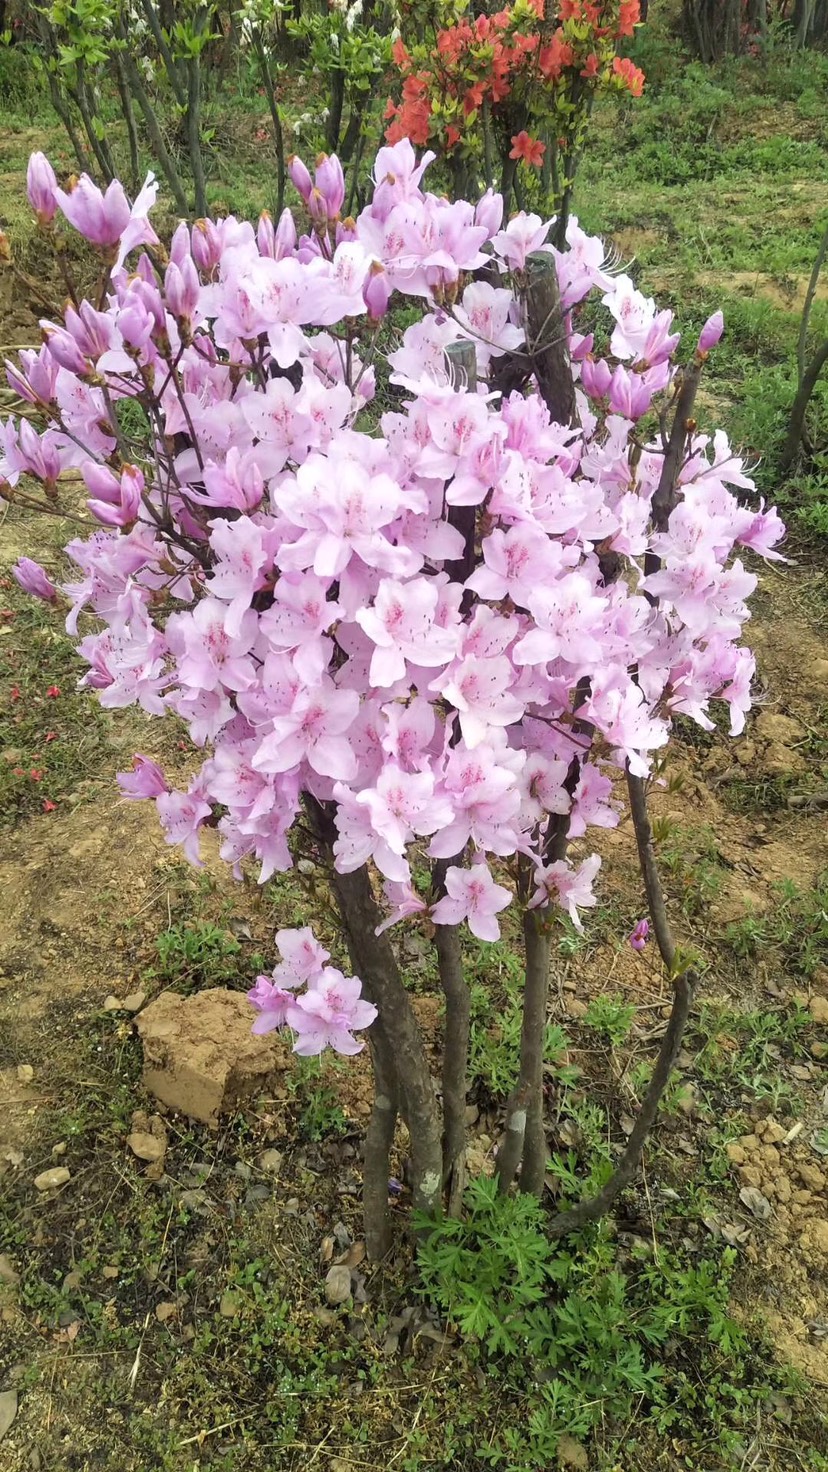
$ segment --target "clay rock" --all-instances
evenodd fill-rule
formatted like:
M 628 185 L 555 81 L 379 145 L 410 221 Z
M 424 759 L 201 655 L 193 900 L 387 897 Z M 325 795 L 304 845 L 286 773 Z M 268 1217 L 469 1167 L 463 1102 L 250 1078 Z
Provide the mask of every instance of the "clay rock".
M 255 1014 L 242 993 L 215 987 L 187 997 L 168 991 L 161 994 L 134 1020 L 144 1048 L 143 1086 L 169 1108 L 204 1123 L 216 1126 L 220 1113 L 229 1111 L 259 1091 L 268 1075 L 289 1066 L 290 1051 L 277 1035 L 255 1036 L 250 1031 Z
M 828 1024 L 828 997 L 820 996 L 813 996 L 810 1001 L 809 1008 L 813 1021 L 819 1024 Z
M 162 1138 L 152 1134 L 139 1131 L 134 1131 L 127 1136 L 126 1143 L 134 1154 L 140 1159 L 151 1163 L 163 1159 L 167 1146 L 166 1138 Z
M 754 728 L 756 735 L 767 747 L 760 761 L 760 769 L 772 775 L 795 775 L 806 770 L 807 764 L 798 750 L 794 749 L 804 738 L 805 732 L 802 726 L 793 718 L 780 714 L 764 711 L 757 717 Z
M 44 1171 L 34 1178 L 34 1185 L 38 1191 L 45 1192 L 59 1187 L 69 1182 L 71 1178 L 71 1171 L 66 1167 L 55 1167 Z

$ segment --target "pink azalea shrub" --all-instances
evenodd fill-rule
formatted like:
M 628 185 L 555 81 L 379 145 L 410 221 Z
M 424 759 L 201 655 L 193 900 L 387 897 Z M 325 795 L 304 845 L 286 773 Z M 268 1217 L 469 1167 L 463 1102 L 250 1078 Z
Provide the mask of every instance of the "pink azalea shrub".
M 771 558 L 784 528 L 762 504 L 725 434 L 692 431 L 669 524 L 655 530 L 651 505 L 665 456 L 654 413 L 673 396 L 679 338 L 670 315 L 605 265 L 603 245 L 571 221 L 563 254 L 547 245 L 549 222 L 524 213 L 504 222 L 498 196 L 453 203 L 423 190 L 423 161 L 405 140 L 377 154 L 373 200 L 355 220 L 341 220 L 342 180 L 336 159 L 291 171 L 310 211 L 309 233 L 300 234 L 290 212 L 254 225 L 232 217 L 177 227 L 166 255 L 147 219 L 155 191 L 151 179 L 131 207 L 119 187 L 58 190 L 44 159 L 30 168 L 31 201 L 48 230 L 56 207 L 100 252 L 104 287 L 96 300 L 69 304 L 62 323 L 44 323 L 44 345 L 8 365 L 9 382 L 33 412 L 2 425 L 0 481 L 9 497 L 23 474 L 38 481 L 53 505 L 68 471 L 83 479 L 91 525 L 66 548 L 78 572 L 61 589 L 86 674 L 104 706 L 179 716 L 205 759 L 184 791 L 143 756 L 120 782 L 126 797 L 154 799 L 167 839 L 198 864 L 201 829 L 217 825 L 223 857 L 238 876 L 250 864 L 262 882 L 292 866 L 302 842 L 303 807 L 315 803 L 334 823 L 333 864 L 344 875 L 369 864 L 385 891 L 383 925 L 463 926 L 493 941 L 522 873 L 521 906 L 573 918 L 595 903 L 599 858 L 552 855 L 549 825 L 562 822 L 583 848 L 591 831 L 620 821 L 613 781 L 621 771 L 647 776 L 679 713 L 710 729 L 712 701 L 725 702 L 736 735 L 750 707 L 754 659 L 741 639 L 756 578 L 741 559 L 745 548 Z M 251 992 L 257 1030 L 285 1024 L 295 1031 L 297 1052 L 350 1051 L 376 1011 L 305 931 L 279 933 L 283 962 Z M 493 392 L 489 381 L 503 357 L 527 349 L 520 294 L 531 256 L 554 258 L 571 354 L 578 424 L 554 423 L 538 392 Z M 375 414 L 378 331 L 393 292 L 418 301 L 420 316 L 393 340 L 384 368 L 397 404 Z M 474 343 L 478 384 L 456 386 L 445 355 L 451 343 Z M 607 350 L 597 356 L 578 319 L 587 297 L 597 302 Z M 439 896 L 413 874 L 415 858 L 447 864 Z M 51 599 L 52 583 L 24 561 L 17 576 L 32 592 Z M 693 351 L 699 364 L 722 332 L 718 313 Z M 621 573 L 604 576 L 610 553 Z

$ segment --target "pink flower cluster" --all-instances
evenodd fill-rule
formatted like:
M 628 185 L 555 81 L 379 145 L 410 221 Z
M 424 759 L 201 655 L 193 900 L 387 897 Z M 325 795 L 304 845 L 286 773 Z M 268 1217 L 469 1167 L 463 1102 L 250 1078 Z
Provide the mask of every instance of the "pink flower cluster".
M 577 914 L 595 902 L 596 857 L 549 860 L 549 825 L 564 821 L 573 840 L 619 821 L 612 781 L 625 766 L 645 776 L 679 712 L 709 729 L 712 701 L 726 702 L 736 735 L 751 704 L 752 655 L 740 640 L 756 578 L 740 558 L 745 549 L 773 558 L 783 525 L 762 503 L 723 433 L 696 435 L 680 471 L 680 497 L 665 529 L 654 530 L 651 505 L 664 460 L 653 414 L 675 387 L 677 338 L 670 315 L 605 266 L 603 247 L 571 221 L 563 254 L 546 245 L 549 223 L 525 213 L 504 223 L 499 196 L 454 204 L 422 190 L 423 167 L 406 140 L 377 154 L 374 198 L 355 221 L 341 219 L 341 174 L 332 162 L 292 173 L 311 209 L 310 233 L 299 235 L 291 213 L 253 225 L 233 218 L 178 226 L 166 260 L 146 219 L 154 185 L 129 208 L 83 180 L 70 195 L 54 190 L 54 205 L 99 248 L 108 276 L 99 304 L 67 308 L 63 324 L 44 323 L 45 344 L 8 367 L 9 382 L 46 422 L 8 419 L 0 432 L 0 479 L 35 476 L 52 496 L 64 471 L 81 471 L 98 528 L 68 545 L 78 575 L 62 587 L 87 673 L 103 704 L 179 716 L 206 757 L 186 791 L 174 790 L 146 758 L 123 784 L 129 795 L 154 797 L 167 837 L 198 863 L 200 829 L 217 825 L 225 859 L 236 868 L 255 859 L 261 880 L 289 867 L 303 799 L 321 803 L 336 824 L 335 865 L 344 873 L 370 862 L 384 879 L 389 924 L 429 911 L 435 925 L 467 924 L 477 936 L 493 940 L 512 889 L 499 882 L 518 863 L 530 876 L 529 902 Z M 578 427 L 554 423 L 537 393 L 494 394 L 488 378 L 502 356 L 525 345 L 518 287 L 530 253 L 552 253 L 567 317 L 578 413 Z M 284 1000 L 284 981 L 260 982 L 254 999 L 264 1018 L 283 1015 L 308 1052 L 323 1035 L 340 1047 L 361 1004 L 336 973 L 319 971 L 304 998 Z M 392 290 L 420 299 L 423 311 L 387 355 L 394 408 L 375 414 L 372 344 Z M 601 299 L 609 351 L 600 357 L 578 326 L 580 305 L 593 292 Z M 454 386 L 444 350 L 462 339 L 475 343 L 479 383 Z M 451 861 L 439 899 L 412 878 L 412 855 Z M 146 438 L 125 446 L 123 406 L 131 400 Z M 35 209 L 50 219 L 49 179 L 34 169 Z M 717 315 L 696 349 L 699 362 L 722 332 Z M 19 576 L 47 598 L 52 587 L 26 566 Z M 124 251 L 148 245 L 127 270 Z M 621 574 L 604 578 L 611 553 Z
M 377 1016 L 377 1008 L 361 998 L 361 982 L 355 978 L 346 978 L 337 968 L 326 966 L 331 954 L 317 942 L 309 926 L 301 929 L 284 929 L 277 932 L 276 942 L 282 958 L 269 977 L 261 975 L 246 996 L 258 1013 L 252 1029 L 255 1034 L 264 1034 L 284 1026 L 291 1028 L 297 1036 L 292 1050 L 302 1056 L 316 1056 L 329 1046 L 344 1055 L 355 1055 L 365 1046 L 354 1038 L 353 1033 L 369 1026 Z

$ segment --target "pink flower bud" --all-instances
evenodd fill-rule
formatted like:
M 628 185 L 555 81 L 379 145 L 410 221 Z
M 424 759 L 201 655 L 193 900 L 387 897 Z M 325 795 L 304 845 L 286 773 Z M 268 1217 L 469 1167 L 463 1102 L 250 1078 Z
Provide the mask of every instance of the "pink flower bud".
M 314 186 L 311 190 L 307 202 L 307 206 L 312 220 L 318 226 L 328 225 L 328 212 L 326 199 L 322 192 Z
M 325 200 L 327 219 L 332 222 L 339 216 L 345 199 L 345 179 L 339 159 L 336 155 L 322 155 L 318 158 L 315 173 L 315 187 Z
M 371 266 L 363 288 L 363 296 L 370 320 L 377 322 L 386 314 L 392 290 L 388 275 L 384 268 L 379 262 L 375 261 Z
M 134 800 L 154 798 L 171 790 L 159 765 L 148 757 L 138 754 L 133 757 L 133 772 L 119 773 L 115 776 L 123 797 Z
M 64 328 L 54 326 L 42 321 L 41 326 L 44 332 L 45 345 L 58 364 L 72 373 L 82 377 L 89 373 L 90 366 L 71 333 Z
M 489 239 L 501 228 L 504 207 L 502 196 L 489 188 L 479 201 L 475 209 L 474 218 L 474 225 L 485 228 Z
M 307 205 L 313 185 L 310 173 L 301 159 L 294 155 L 288 160 L 288 174 L 294 186 Z
M 108 467 L 91 461 L 82 468 L 82 477 L 92 497 L 86 502 L 90 513 L 105 525 L 122 527 L 130 525 L 136 520 L 140 507 L 144 481 L 142 473 L 135 466 L 125 465 L 119 480 Z
M 52 221 L 57 210 L 58 202 L 56 195 L 57 182 L 54 170 L 43 152 L 35 152 L 30 157 L 27 170 L 27 194 L 29 202 L 36 213 L 40 224 L 47 224 Z
M 603 359 L 595 360 L 585 358 L 582 364 L 581 373 L 581 382 L 585 392 L 592 398 L 599 398 L 606 397 L 609 391 L 612 380 L 612 372 L 607 361 Z
M 173 234 L 169 251 L 170 260 L 180 268 L 185 259 L 189 259 L 192 254 L 191 248 L 190 231 L 186 222 L 181 221 Z
M 30 404 L 38 403 L 39 397 L 32 384 L 18 366 L 6 360 L 5 365 L 7 382 L 16 394 Z
M 195 222 L 192 233 L 192 255 L 200 271 L 205 275 L 209 276 L 218 263 L 221 257 L 221 241 L 216 227 L 212 221 L 202 219 Z
M 722 311 L 718 311 L 707 320 L 702 329 L 697 346 L 697 353 L 704 356 L 720 341 L 724 328 L 724 319 Z
M 295 250 L 297 242 L 297 234 L 295 224 L 291 210 L 287 208 L 283 210 L 275 230 L 275 243 L 277 254 L 276 258 L 280 259 L 290 254 Z
M 261 212 L 257 227 L 257 243 L 260 256 L 276 259 L 275 230 L 272 219 L 268 211 L 265 210 Z
M 645 948 L 648 940 L 650 927 L 648 921 L 645 917 L 637 923 L 629 937 L 629 942 L 632 948 L 638 952 L 642 952 Z
M 27 593 L 48 602 L 56 601 L 58 594 L 57 588 L 51 581 L 42 566 L 31 559 L 22 557 L 12 569 L 12 573 L 21 588 Z
M 186 257 L 180 267 L 171 261 L 165 275 L 165 294 L 167 305 L 174 316 L 180 320 L 190 321 L 197 309 L 200 292 L 200 284 L 192 258 Z
M 59 453 L 48 431 L 41 438 L 27 420 L 22 419 L 19 426 L 18 437 L 20 451 L 31 474 L 48 484 L 53 484 L 60 474 L 61 468 Z

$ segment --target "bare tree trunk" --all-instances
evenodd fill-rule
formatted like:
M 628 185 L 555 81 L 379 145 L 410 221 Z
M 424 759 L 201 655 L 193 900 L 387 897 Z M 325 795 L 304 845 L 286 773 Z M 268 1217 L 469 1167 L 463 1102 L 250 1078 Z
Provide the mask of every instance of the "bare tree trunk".
M 382 916 L 373 894 L 367 865 L 349 874 L 338 873 L 333 864 L 333 845 L 336 839 L 336 829 L 331 809 L 307 796 L 306 807 L 314 834 L 321 847 L 353 963 L 362 982 L 364 996 L 378 1008 L 379 1016 L 374 1026 L 381 1025 L 398 1083 L 399 1099 L 410 1137 L 413 1204 L 416 1210 L 432 1215 L 439 1210 L 442 1184 L 442 1148 L 440 1115 L 420 1030 L 407 992 L 402 981 L 393 948 L 385 934 L 377 935 Z
M 127 128 L 130 157 L 131 184 L 134 195 L 140 188 L 141 182 L 138 136 L 133 106 L 121 53 L 116 52 L 115 57 L 116 81 Z
M 814 355 L 800 383 L 791 411 L 787 435 L 780 458 L 779 467 L 781 473 L 786 473 L 791 467 L 796 459 L 802 439 L 807 409 L 819 376 L 828 358 L 828 338 Z
M 197 217 L 204 217 L 207 212 L 206 187 L 200 134 L 201 124 L 201 60 L 199 54 L 193 54 L 187 58 L 187 77 L 188 81 L 186 114 L 189 155 L 194 184 L 195 208 Z M 202 6 L 194 21 L 195 32 L 200 35 L 206 23 L 208 14 L 206 8 Z
M 186 196 L 181 179 L 174 161 L 167 147 L 151 102 L 133 57 L 128 48 L 123 52 L 125 69 L 131 92 L 137 101 L 142 113 L 153 153 L 170 187 L 177 209 L 182 217 L 188 217 L 190 213 Z M 119 35 L 126 40 L 122 21 Z
M 262 37 L 261 32 L 257 27 L 254 33 L 254 46 L 269 108 L 274 131 L 274 139 L 277 163 L 277 183 L 274 216 L 277 223 L 283 209 L 286 177 L 284 138 L 281 117 L 269 64 Z
M 547 253 L 538 253 L 529 257 L 524 297 L 527 350 L 530 354 L 540 393 L 554 422 L 571 426 L 576 420 L 575 388 L 571 368 L 564 315 L 561 305 L 555 260 Z

